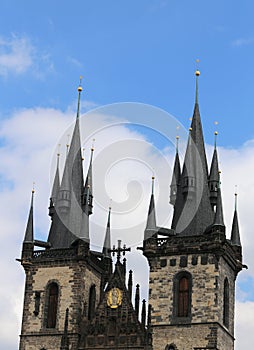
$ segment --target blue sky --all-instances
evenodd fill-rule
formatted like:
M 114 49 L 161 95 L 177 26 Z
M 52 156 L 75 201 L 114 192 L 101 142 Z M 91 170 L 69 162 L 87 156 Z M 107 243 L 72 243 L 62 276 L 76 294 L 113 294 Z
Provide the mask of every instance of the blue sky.
M 254 275 L 251 267 L 254 263 L 252 235 L 254 183 L 252 179 L 254 156 L 254 64 L 254 27 L 253 23 L 254 3 L 250 0 L 239 2 L 226 0 L 202 1 L 152 0 L 64 1 L 2 0 L 0 4 L 1 21 L 0 33 L 0 155 L 2 163 L 0 193 L 2 206 L 0 220 L 6 236 L 6 247 L 14 244 L 11 253 L 6 248 L 1 262 L 1 273 L 5 273 L 5 266 L 10 271 L 7 283 L 15 292 L 8 297 L 0 287 L 0 295 L 4 295 L 5 307 L 0 318 L 0 329 L 7 329 L 0 342 L 0 348 L 16 349 L 20 324 L 24 276 L 13 257 L 19 255 L 25 225 L 31 185 L 35 179 L 39 197 L 35 199 L 38 207 L 37 232 L 45 232 L 48 224 L 45 219 L 49 189 L 48 178 L 49 167 L 55 168 L 51 160 L 54 148 L 75 116 L 77 94 L 76 90 L 80 75 L 83 76 L 82 110 L 86 111 L 92 108 L 122 102 L 136 102 L 151 105 L 170 113 L 188 130 L 194 104 L 196 59 L 200 60 L 199 98 L 204 132 L 209 155 L 211 154 L 215 128 L 219 131 L 218 142 L 222 169 L 225 215 L 229 234 L 232 216 L 234 184 L 239 184 L 239 212 L 243 246 L 246 262 L 250 267 L 239 279 L 237 287 L 237 301 L 238 323 L 236 328 L 237 344 L 236 350 L 249 349 L 250 324 L 253 320 L 254 305 L 253 296 Z M 162 154 L 167 156 L 167 144 L 163 137 L 157 138 L 159 130 L 163 129 L 163 117 L 157 130 L 150 131 L 151 119 L 146 128 L 136 127 L 135 123 L 127 131 L 119 127 L 118 134 L 125 140 L 134 138 L 139 142 L 152 141 Z M 154 158 L 155 152 L 147 156 L 147 148 L 142 146 L 143 158 L 150 164 L 162 164 Z M 103 148 L 102 142 L 96 139 L 96 146 L 99 151 Z M 15 305 L 10 313 L 11 302 L 11 298 L 15 298 Z M 85 121 L 97 120 L 92 113 Z M 9 205 L 15 215 L 15 221 L 11 215 Z M 101 140 L 107 139 L 101 131 Z M 115 110 L 106 108 L 109 114 Z M 214 121 L 220 123 L 215 127 Z M 141 171 L 136 174 L 138 179 Z
M 2 77 L 0 84 L 2 95 L 0 106 L 2 112 L 9 113 L 14 107 L 51 106 L 65 109 L 73 100 L 77 77 L 83 74 L 86 99 L 100 105 L 122 101 L 134 101 L 148 103 L 162 108 L 179 117 L 184 124 L 188 125 L 194 93 L 193 76 L 196 58 L 200 58 L 200 69 L 202 73 L 202 81 L 200 89 L 201 106 L 206 130 L 213 132 L 213 121 L 218 119 L 222 132 L 221 143 L 225 145 L 239 145 L 253 136 L 252 120 L 253 100 L 252 95 L 254 80 L 253 54 L 254 38 L 252 16 L 254 4 L 250 1 L 240 3 L 229 1 L 159 1 L 96 1 L 91 2 L 85 1 L 77 1 L 73 4 L 67 1 L 45 1 L 41 3 L 30 1 L 1 1 L 0 9 L 2 14 L 1 29 L 1 37 L 8 42 L 12 40 L 23 38 L 31 49 L 32 64 L 24 73 L 14 74 L 9 70 L 6 77 Z M 7 45 L 1 48 L 1 52 L 11 50 Z

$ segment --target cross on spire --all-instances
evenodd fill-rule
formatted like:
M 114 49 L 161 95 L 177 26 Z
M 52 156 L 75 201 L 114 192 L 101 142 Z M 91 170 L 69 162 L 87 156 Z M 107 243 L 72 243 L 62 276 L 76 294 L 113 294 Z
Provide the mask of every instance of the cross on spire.
M 114 253 L 112 254 L 114 257 L 116 253 L 117 255 L 117 261 L 120 261 L 121 256 L 121 252 L 123 256 L 125 256 L 125 252 L 130 252 L 131 250 L 131 248 L 126 248 L 126 245 L 124 244 L 122 249 L 121 244 L 121 240 L 118 240 L 118 245 L 116 249 L 115 245 L 113 245 L 113 249 L 112 249 L 108 251 Z

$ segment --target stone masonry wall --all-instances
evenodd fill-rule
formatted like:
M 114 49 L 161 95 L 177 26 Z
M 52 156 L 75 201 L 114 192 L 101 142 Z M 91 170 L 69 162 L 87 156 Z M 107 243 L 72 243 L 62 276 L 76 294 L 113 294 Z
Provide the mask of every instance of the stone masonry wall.
M 69 325 L 68 330 L 70 334 L 75 334 L 71 338 L 71 347 L 76 348 L 78 340 L 79 322 L 81 315 L 84 311 L 85 306 L 88 302 L 89 290 L 92 284 L 96 284 L 96 301 L 99 302 L 100 280 L 100 275 L 89 268 L 85 262 L 72 261 L 57 263 L 38 264 L 31 267 L 27 273 L 24 304 L 23 319 L 20 346 L 20 350 L 36 350 L 44 347 L 48 350 L 55 350 L 60 349 L 61 336 L 63 333 L 66 308 L 69 308 Z M 55 329 L 49 329 L 45 327 L 45 318 L 46 314 L 45 309 L 47 285 L 51 282 L 56 282 L 59 286 L 59 295 L 58 304 L 57 323 Z M 38 316 L 34 314 L 35 306 L 35 292 L 40 292 L 40 304 Z
M 227 275 L 230 286 L 230 302 L 231 318 L 229 330 L 233 332 L 234 298 L 234 281 L 231 270 L 223 258 L 220 259 L 219 264 L 213 254 L 203 254 L 199 255 L 160 257 L 156 257 L 150 260 L 149 302 L 152 306 L 153 343 L 154 350 L 164 349 L 167 344 L 173 343 L 177 346 L 177 350 L 191 350 L 195 347 L 199 347 L 214 346 L 214 349 L 227 350 L 233 349 L 233 338 L 229 335 L 228 331 L 223 329 L 223 295 L 224 279 Z M 192 287 L 191 318 L 188 324 L 176 324 L 173 315 L 173 284 L 174 276 L 181 271 L 188 271 L 192 276 Z

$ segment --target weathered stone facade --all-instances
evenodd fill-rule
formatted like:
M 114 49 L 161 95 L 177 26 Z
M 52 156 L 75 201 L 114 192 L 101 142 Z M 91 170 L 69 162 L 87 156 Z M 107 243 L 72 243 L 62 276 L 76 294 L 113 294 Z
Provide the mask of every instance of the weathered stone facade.
M 144 253 L 149 262 L 150 268 L 149 291 L 149 299 L 152 309 L 153 350 L 165 349 L 166 345 L 173 343 L 178 350 L 191 350 L 196 348 L 205 349 L 219 349 L 232 350 L 234 346 L 234 313 L 235 291 L 235 279 L 239 269 L 235 254 L 227 240 L 223 232 L 217 232 L 204 236 L 181 237 L 173 236 L 166 238 L 150 238 L 144 242 Z M 176 298 L 176 291 L 174 285 L 174 280 L 179 273 L 188 273 L 191 277 L 191 308 L 190 317 L 180 318 L 175 316 Z M 225 326 L 223 321 L 224 303 L 224 282 L 227 277 L 229 285 L 229 325 Z
M 90 249 L 89 218 L 93 208 L 92 173 L 92 151 L 86 181 L 83 178 L 83 168 L 79 124 L 79 110 L 81 85 L 78 89 L 79 95 L 77 117 L 72 138 L 63 173 L 62 181 L 60 182 L 58 165 L 51 194 L 49 212 L 52 222 L 47 242 L 34 240 L 33 223 L 33 194 L 20 262 L 25 269 L 26 277 L 23 317 L 20 344 L 20 350 L 75 350 L 96 349 L 125 350 L 129 349 L 152 350 L 234 350 L 234 340 L 235 279 L 242 268 L 242 252 L 236 207 L 235 210 L 230 240 L 226 238 L 222 206 L 217 151 L 215 146 L 210 173 L 208 169 L 198 102 L 198 79 L 197 82 L 195 106 L 182 170 L 177 149 L 170 192 L 170 202 L 174 208 L 171 228 L 157 227 L 156 222 L 154 194 L 153 184 L 143 244 L 141 249 L 149 264 L 149 295 L 148 308 L 144 299 L 140 310 L 139 285 L 136 286 L 135 305 L 132 305 L 132 273 L 129 274 L 128 288 L 126 284 L 126 260 L 121 261 L 121 255 L 130 250 L 118 242 L 117 248 L 111 246 L 110 225 L 110 209 L 103 248 L 101 252 L 95 252 Z M 117 254 L 117 261 L 113 272 L 112 255 Z M 35 250 L 35 246 L 45 248 L 42 250 Z
M 20 350 L 44 349 L 51 350 L 60 349 L 61 340 L 64 329 L 65 317 L 66 309 L 69 308 L 69 331 L 70 337 L 69 342 L 72 349 L 77 348 L 80 335 L 80 323 L 76 321 L 81 319 L 89 300 L 89 290 L 92 285 L 96 285 L 96 305 L 98 305 L 101 285 L 101 275 L 102 269 L 98 266 L 100 262 L 93 268 L 89 257 L 85 257 L 81 258 L 78 254 L 78 249 L 73 249 L 54 251 L 47 255 L 47 251 L 35 251 L 29 261 L 29 263 L 23 262 L 26 272 L 26 280 L 23 317 L 21 334 Z M 56 327 L 52 329 L 46 327 L 46 308 L 48 296 L 47 293 L 47 286 L 53 282 L 57 283 L 59 290 Z M 37 312 L 35 312 L 35 294 L 39 295 L 39 307 Z

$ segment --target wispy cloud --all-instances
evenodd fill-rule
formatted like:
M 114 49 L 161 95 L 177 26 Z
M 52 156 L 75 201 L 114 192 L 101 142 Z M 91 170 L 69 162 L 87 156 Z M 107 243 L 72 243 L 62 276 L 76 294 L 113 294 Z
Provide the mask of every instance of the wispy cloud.
M 13 34 L 10 38 L 0 37 L 0 76 L 7 77 L 10 75 L 20 75 L 24 74 L 28 72 L 33 74 L 37 78 L 43 78 L 48 71 L 54 70 L 54 66 L 50 56 L 48 53 L 40 52 L 28 37 L 24 36 L 18 36 Z
M 77 59 L 73 57 L 68 56 L 67 59 L 68 62 L 75 66 L 79 68 L 82 68 L 83 66 L 83 64 Z
M 0 74 L 5 76 L 10 73 L 21 74 L 27 71 L 33 64 L 33 60 L 35 53 L 35 49 L 29 40 L 25 37 L 19 37 L 13 36 L 9 39 L 0 38 Z
M 231 43 L 233 47 L 239 47 L 253 45 L 254 43 L 254 39 L 253 37 L 251 38 L 240 38 L 236 39 Z

